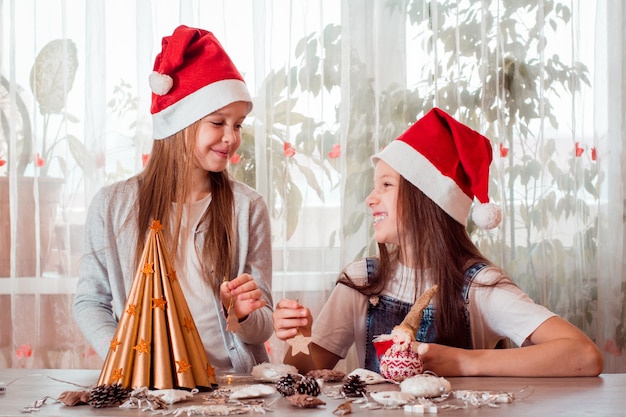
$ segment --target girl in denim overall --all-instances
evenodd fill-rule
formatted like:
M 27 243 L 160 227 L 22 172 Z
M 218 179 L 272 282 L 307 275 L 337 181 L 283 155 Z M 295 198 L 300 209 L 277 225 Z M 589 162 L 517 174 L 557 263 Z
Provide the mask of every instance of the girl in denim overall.
M 603 369 L 602 355 L 593 341 L 578 329 L 543 306 L 536 304 L 496 266 L 483 256 L 473 243 L 466 229 L 473 200 L 478 200 L 472 211 L 473 224 L 484 229 L 495 228 L 501 221 L 500 209 L 488 197 L 489 168 L 492 158 L 492 146 L 487 138 L 459 122 L 442 110 L 434 108 L 372 158 L 374 166 L 374 188 L 366 200 L 373 217 L 374 237 L 378 244 L 378 256 L 355 261 L 344 268 L 333 291 L 313 325 L 311 311 L 294 300 L 284 299 L 277 303 L 273 315 L 275 336 L 289 343 L 284 361 L 297 367 L 302 372 L 315 369 L 331 369 L 345 356 L 352 345 L 356 347 L 358 367 L 378 372 L 379 364 L 372 340 L 382 334 L 387 334 L 404 319 L 419 294 L 433 285 L 438 285 L 437 292 L 424 312 L 415 337 L 421 343 L 417 347 L 424 369 L 442 376 L 492 375 L 497 376 L 567 376 L 598 375 Z M 308 350 L 294 349 L 293 340 L 310 338 Z M 494 349 L 507 340 L 520 348 L 514 349 Z

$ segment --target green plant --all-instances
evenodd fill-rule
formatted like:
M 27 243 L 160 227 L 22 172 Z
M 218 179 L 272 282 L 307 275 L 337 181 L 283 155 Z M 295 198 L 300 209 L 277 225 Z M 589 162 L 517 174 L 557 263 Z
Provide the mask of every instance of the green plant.
M 65 142 L 77 166 L 82 169 L 84 165 L 85 148 L 82 142 L 73 135 L 65 133 L 67 123 L 74 123 L 78 120 L 66 110 L 67 95 L 72 88 L 78 65 L 76 45 L 69 39 L 56 39 L 45 45 L 37 55 L 30 74 L 30 87 L 38 104 L 39 112 L 42 116 L 41 131 L 37 141 L 34 140 L 32 123 L 35 118 L 29 112 L 23 89 L 19 87 L 13 104 L 13 98 L 9 92 L 9 82 L 2 76 L 2 95 L 4 99 L 1 109 L 2 132 L 4 141 L 4 155 L 0 154 L 0 159 L 4 160 L 7 167 L 15 163 L 17 175 L 26 175 L 28 166 L 32 164 L 37 167 L 41 176 L 48 176 L 50 168 L 55 165 L 61 177 L 65 178 L 68 173 L 68 163 L 58 150 L 59 145 Z M 8 143 L 12 125 L 15 130 L 17 139 L 15 158 L 10 153 L 11 148 Z M 11 111 L 13 106 L 17 111 Z
M 307 186 L 314 190 L 320 200 L 324 201 L 324 194 L 314 170 L 319 170 L 329 176 L 329 167 L 324 160 L 324 142 L 328 140 L 327 132 L 321 128 L 322 123 L 292 110 L 297 102 L 289 97 L 289 93 L 293 94 L 295 88 L 300 88 L 302 92 L 312 92 L 310 84 L 303 80 L 302 67 L 294 66 L 270 73 L 264 81 L 261 90 L 266 92 L 267 103 L 272 103 L 273 111 L 268 115 L 266 120 L 254 120 L 265 130 L 266 144 L 263 157 L 270 170 L 270 198 L 268 203 L 273 218 L 278 218 L 281 213 L 286 213 L 286 239 L 291 239 L 299 221 L 300 210 L 303 204 L 303 193 L 299 186 L 295 176 L 301 176 L 305 179 Z M 258 158 L 255 149 L 255 137 L 246 131 L 242 136 L 242 143 L 235 158 L 231 160 L 230 172 L 236 178 L 256 188 L 256 173 Z M 289 141 L 289 130 L 298 133 Z M 300 85 L 295 79 L 301 79 Z
M 141 147 L 138 141 L 140 137 L 136 132 L 136 124 L 139 98 L 135 93 L 133 86 L 122 78 L 119 83 L 114 86 L 111 98 L 107 103 L 107 107 L 110 111 L 109 116 L 116 120 L 111 124 L 117 127 L 114 132 L 107 132 L 107 142 L 109 142 L 109 134 L 112 134 L 116 140 L 111 142 L 120 142 L 115 150 L 120 153 L 135 155 Z M 105 183 L 108 184 L 125 179 L 134 174 L 134 165 L 129 166 L 117 158 L 114 170 L 106 170 L 106 176 Z M 97 159 L 101 165 L 105 165 L 105 157 L 103 152 Z
M 329 151 L 340 143 L 339 108 L 336 109 L 336 120 L 325 123 L 293 111 L 297 101 L 292 98 L 305 99 L 309 96 L 317 97 L 324 88 L 328 93 L 341 88 L 341 26 L 330 24 L 324 28 L 323 33 L 314 32 L 304 37 L 298 42 L 295 50 L 296 64 L 290 68 L 273 72 L 266 78 L 261 89 L 266 94 L 265 101 L 274 108 L 271 119 L 255 121 L 261 122 L 266 132 L 268 143 L 266 147 L 265 160 L 271 162 L 271 207 L 275 218 L 285 209 L 287 214 L 287 240 L 291 237 L 299 220 L 298 215 L 303 203 L 302 192 L 294 176 L 294 170 L 305 178 L 307 187 L 311 187 L 323 202 L 324 197 L 316 172 L 322 172 L 335 188 L 338 184 L 336 177 L 345 174 L 346 182 L 343 205 L 346 218 L 343 228 L 329 237 L 329 246 L 333 246 L 337 239 L 347 239 L 365 226 L 366 211 L 354 208 L 361 207 L 371 187 L 372 172 L 369 157 L 374 151 L 374 142 L 372 138 L 380 133 L 372 122 L 375 118 L 373 103 L 374 95 L 370 80 L 365 76 L 364 65 L 357 56 L 352 55 L 350 73 L 351 84 L 350 111 L 350 128 L 345 149 L 341 149 L 341 153 L 349 155 L 344 169 L 329 155 Z M 384 137 L 392 138 L 401 133 L 420 110 L 419 103 L 411 101 L 407 102 L 405 93 L 400 87 L 396 86 L 383 94 L 380 111 L 390 118 L 385 125 Z M 251 185 L 256 186 L 255 136 L 244 132 L 243 141 L 235 163 L 231 165 L 231 173 L 237 178 Z M 287 127 L 297 132 L 292 143 L 287 142 Z M 360 249 L 359 256 L 374 247 L 372 243 Z M 288 154 L 292 148 L 296 155 Z
M 9 167 L 9 162 L 17 164 L 17 173 L 23 173 L 26 168 L 31 161 L 32 147 L 32 133 L 31 120 L 25 98 L 23 89 L 17 85 L 14 97 L 11 94 L 9 79 L 0 74 L 0 135 L 0 167 L 7 171 Z M 10 157 L 10 147 L 8 142 L 12 132 L 14 128 L 15 135 L 19 138 L 18 143 L 22 146 L 18 151 L 18 155 L 15 159 Z

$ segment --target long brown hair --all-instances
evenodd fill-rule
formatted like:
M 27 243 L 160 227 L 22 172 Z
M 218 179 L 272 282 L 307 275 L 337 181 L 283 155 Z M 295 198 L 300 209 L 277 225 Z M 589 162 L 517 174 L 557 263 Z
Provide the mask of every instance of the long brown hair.
M 154 141 L 150 157 L 143 171 L 137 175 L 139 189 L 136 215 L 137 237 L 135 258 L 138 263 L 145 244 L 147 230 L 153 219 L 157 219 L 165 226 L 163 230 L 165 241 L 171 255 L 175 256 L 178 250 L 179 234 L 184 233 L 194 233 L 194 230 L 182 230 L 181 226 L 183 214 L 191 189 L 194 150 L 196 146 L 198 126 L 197 122 L 165 139 Z M 200 256 L 203 271 L 216 293 L 222 280 L 230 277 L 233 252 L 232 245 L 233 240 L 234 198 L 232 183 L 227 170 L 220 172 L 207 172 L 207 180 L 210 184 L 211 201 L 199 224 L 209 223 Z M 177 202 L 175 211 L 172 202 Z
M 479 251 L 471 240 L 465 228 L 446 213 L 419 189 L 400 176 L 397 200 L 399 246 L 395 246 L 379 243 L 379 264 L 368 284 L 364 286 L 358 286 L 345 273 L 339 278 L 341 282 L 369 296 L 379 294 L 384 288 L 387 282 L 393 278 L 399 259 L 415 270 L 415 281 L 422 280 L 421 271 L 428 269 L 434 283 L 439 286 L 435 299 L 437 308 L 436 321 L 437 343 L 453 346 L 457 345 L 465 333 L 464 306 L 462 295 L 465 269 L 469 264 L 481 261 L 489 262 Z

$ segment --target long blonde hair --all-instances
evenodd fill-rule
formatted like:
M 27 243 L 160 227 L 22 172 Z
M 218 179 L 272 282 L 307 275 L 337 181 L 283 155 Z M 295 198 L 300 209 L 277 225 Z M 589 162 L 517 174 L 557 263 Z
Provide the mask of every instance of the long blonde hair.
M 197 141 L 198 121 L 190 126 L 165 139 L 154 141 L 150 157 L 143 171 L 137 175 L 138 187 L 136 226 L 138 231 L 135 256 L 138 264 L 144 247 L 148 229 L 153 220 L 159 220 L 164 226 L 164 238 L 170 254 L 176 254 L 178 249 L 179 235 L 183 232 L 181 224 L 185 207 L 191 193 L 192 171 L 194 167 L 194 153 Z M 233 250 L 232 246 L 234 230 L 234 198 L 232 182 L 229 173 L 225 170 L 220 172 L 207 172 L 207 180 L 210 184 L 211 201 L 199 224 L 209 223 L 200 256 L 203 271 L 216 293 L 223 278 L 230 279 Z M 179 203 L 173 209 L 173 202 Z

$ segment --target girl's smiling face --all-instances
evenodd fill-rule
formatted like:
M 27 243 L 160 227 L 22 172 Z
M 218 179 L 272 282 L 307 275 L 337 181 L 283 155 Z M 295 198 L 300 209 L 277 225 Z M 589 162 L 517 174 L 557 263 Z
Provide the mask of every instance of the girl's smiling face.
M 399 245 L 397 206 L 398 190 L 400 182 L 400 176 L 398 172 L 393 169 L 383 161 L 379 160 L 376 164 L 374 174 L 374 187 L 372 191 L 366 199 L 366 203 L 371 210 L 374 217 L 374 237 L 378 243 L 382 243 Z
M 201 119 L 199 125 L 194 159 L 196 168 L 212 172 L 220 172 L 226 169 L 231 158 L 241 144 L 241 128 L 247 113 L 248 103 L 239 101 L 241 102 L 234 102 L 212 113 Z

